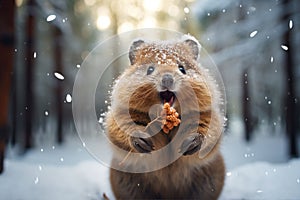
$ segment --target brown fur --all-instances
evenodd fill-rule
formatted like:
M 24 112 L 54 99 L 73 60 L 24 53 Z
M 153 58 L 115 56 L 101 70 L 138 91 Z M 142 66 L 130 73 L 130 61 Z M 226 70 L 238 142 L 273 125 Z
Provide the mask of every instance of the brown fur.
M 165 73 L 171 73 L 174 77 L 176 88 L 176 96 L 180 97 L 173 105 L 180 115 L 183 120 L 179 126 L 182 128 L 183 132 L 178 141 L 168 147 L 167 153 L 162 155 L 163 159 L 172 159 L 176 153 L 182 142 L 186 137 L 193 133 L 198 133 L 205 138 L 200 150 L 211 144 L 212 150 L 203 158 L 199 158 L 198 152 L 191 155 L 182 156 L 174 162 L 163 168 L 152 172 L 142 173 L 130 173 L 111 169 L 110 176 L 111 185 L 114 193 L 117 199 L 217 199 L 222 189 L 224 181 L 225 168 L 222 157 L 219 151 L 219 136 L 223 129 L 223 117 L 219 111 L 217 106 L 220 100 L 218 92 L 215 87 L 208 74 L 198 66 L 197 62 L 194 58 L 193 52 L 188 45 L 183 42 L 172 43 L 159 45 L 155 43 L 143 43 L 134 53 L 134 61 L 118 80 L 113 89 L 111 109 L 107 116 L 106 124 L 109 137 L 113 144 L 127 151 L 137 152 L 130 140 L 130 133 L 138 130 L 143 131 L 152 118 L 149 115 L 149 111 L 154 104 L 162 104 L 158 92 L 159 84 L 161 76 Z M 154 151 L 158 150 L 170 143 L 180 128 L 176 127 L 167 135 L 161 131 L 151 137 L 154 147 Z M 114 157 L 112 163 L 119 163 L 126 155 L 115 149 Z M 151 76 L 146 76 L 147 66 L 155 64 L 155 75 Z M 186 74 L 181 74 L 178 70 L 178 65 L 179 61 L 186 69 Z M 129 159 L 125 161 L 128 165 L 134 166 L 135 160 Z M 144 165 L 147 166 L 147 160 Z

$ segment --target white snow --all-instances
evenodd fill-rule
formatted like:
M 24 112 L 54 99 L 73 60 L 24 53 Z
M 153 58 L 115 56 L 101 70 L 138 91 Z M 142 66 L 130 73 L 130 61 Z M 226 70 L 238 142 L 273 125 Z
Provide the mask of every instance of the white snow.
M 250 37 L 252 38 L 259 32 L 256 30 L 250 33 Z
M 64 76 L 60 73 L 58 72 L 54 72 L 54 76 L 58 79 L 60 80 L 64 80 Z
M 52 14 L 48 16 L 47 15 L 46 21 L 48 22 L 52 21 L 56 19 L 56 15 Z
M 281 48 L 286 51 L 288 50 L 288 47 L 285 45 L 281 45 Z
M 244 140 L 241 132 L 243 124 L 238 120 L 233 120 L 228 131 L 231 135 L 225 135 L 221 149 L 223 153 L 226 166 L 226 175 L 225 186 L 220 198 L 221 200 L 238 199 L 300 199 L 300 183 L 298 183 L 300 179 L 300 159 L 288 160 L 288 144 L 285 137 L 282 133 L 280 126 L 274 126 L 274 131 L 266 125 L 259 128 L 253 135 L 253 140 L 247 144 Z
M 187 7 L 184 8 L 184 13 L 188 14 L 190 11 L 191 10 Z
M 109 191 L 102 191 L 101 188 L 109 188 L 108 175 L 109 170 L 95 161 L 84 161 L 73 166 L 63 166 L 47 164 L 43 166 L 42 170 L 39 170 L 35 163 L 27 163 L 23 161 L 8 160 L 5 164 L 6 168 L 6 172 L 0 177 L 1 186 L 0 187 L 1 198 L 14 200 L 15 199 L 29 200 L 40 199 L 47 200 L 60 199 L 64 200 L 87 199 L 100 199 L 102 195 L 102 192 L 106 192 L 107 196 Z
M 66 97 L 66 102 L 70 103 L 71 101 L 72 103 L 72 96 L 69 94 L 67 94 Z
M 265 162 L 257 162 L 239 167 L 235 168 L 231 173 L 229 177 L 227 173 L 225 187 L 223 191 L 221 199 L 299 199 L 300 195 L 300 184 L 296 182 L 300 175 L 300 159 L 294 160 L 284 164 L 272 164 Z
M 0 193 L 1 199 L 18 200 L 16 199 L 29 200 L 37 200 L 41 199 L 46 200 L 94 200 L 103 199 L 103 192 L 111 199 L 114 199 L 110 186 L 109 179 L 109 168 L 97 162 L 85 149 L 82 142 L 77 138 L 67 139 L 67 144 L 61 146 L 57 146 L 46 144 L 28 152 L 23 156 L 18 155 L 15 148 L 9 148 L 5 162 L 5 172 L 0 177 Z M 225 136 L 221 147 L 226 165 L 226 180 L 220 200 L 235 199 L 300 199 L 300 159 L 287 160 L 287 145 L 282 134 L 256 134 L 251 143 L 245 143 L 240 132 L 241 122 L 235 122 L 230 131 L 230 135 Z M 265 129 L 261 128 L 258 133 L 263 133 Z
M 289 20 L 289 28 L 292 29 L 293 27 L 293 21 L 291 20 Z
M 78 142 L 72 142 L 66 146 L 60 147 L 49 146 L 28 152 L 24 157 L 14 153 L 14 150 L 9 150 L 8 157 L 5 162 L 5 172 L 0 177 L 0 193 L 1 199 L 14 200 L 20 199 L 23 200 L 54 200 L 52 199 L 61 200 L 92 200 L 101 199 L 104 192 L 108 197 L 112 197 L 109 184 L 109 169 L 96 161 L 87 153 L 85 149 L 82 149 Z

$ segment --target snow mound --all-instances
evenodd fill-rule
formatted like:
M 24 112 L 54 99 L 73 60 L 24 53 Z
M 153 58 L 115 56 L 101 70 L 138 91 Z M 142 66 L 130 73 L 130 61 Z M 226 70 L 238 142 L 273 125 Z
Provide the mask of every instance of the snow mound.
M 19 199 L 26 200 L 51 200 L 55 199 L 60 200 L 90 200 L 103 199 L 103 192 L 111 199 L 113 198 L 109 182 L 109 168 L 103 166 L 95 161 L 83 161 L 73 166 L 67 165 L 63 166 L 53 165 L 37 165 L 33 163 L 27 163 L 23 161 L 8 160 L 5 164 L 7 169 L 4 174 L 0 176 L 0 190 L 1 198 L 13 200 Z M 251 164 L 247 164 L 232 170 L 226 174 L 226 182 L 220 200 L 233 199 L 300 199 L 300 159 L 284 164 L 273 164 L 262 162 L 258 162 Z
M 85 200 L 103 200 L 104 192 L 109 199 L 114 199 L 111 189 L 109 179 L 109 168 L 99 163 L 85 150 L 80 141 L 76 140 L 61 146 L 43 145 L 43 148 L 37 148 L 28 152 L 24 156 L 15 155 L 13 151 L 9 149 L 5 165 L 5 172 L 0 175 L 0 199 L 7 200 Z M 227 167 L 225 185 L 220 200 L 243 199 L 283 199 L 296 200 L 300 199 L 300 159 L 296 159 L 289 161 L 285 161 L 283 153 L 285 148 L 281 137 L 275 139 L 275 137 L 270 141 L 263 137 L 256 138 L 253 142 L 247 145 L 242 141 L 242 138 L 232 136 L 225 138 L 222 148 Z M 274 159 L 275 155 L 279 158 Z
M 85 161 L 73 166 L 38 165 L 30 164 L 18 161 L 8 161 L 4 164 L 6 165 L 6 170 L 4 174 L 0 176 L 0 193 L 1 199 L 14 200 L 20 199 L 25 200 L 51 200 L 55 199 L 60 200 L 94 200 L 102 199 L 103 193 L 110 197 L 112 197 L 109 184 L 109 169 L 101 165 L 95 161 Z
M 225 186 L 222 194 L 220 199 L 286 199 L 300 199 L 300 159 L 296 159 L 284 164 L 276 164 L 276 165 L 264 162 L 258 162 L 244 165 L 233 170 L 229 172 L 227 172 L 226 177 Z

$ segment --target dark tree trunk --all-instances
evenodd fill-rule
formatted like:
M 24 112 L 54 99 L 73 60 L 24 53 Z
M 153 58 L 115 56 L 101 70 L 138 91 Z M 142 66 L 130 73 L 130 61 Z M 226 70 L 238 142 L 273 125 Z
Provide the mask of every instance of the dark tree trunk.
M 16 143 L 17 124 L 17 90 L 17 72 L 16 68 L 15 68 L 12 79 L 12 88 L 11 93 L 12 91 L 11 98 L 11 114 L 12 112 L 11 121 L 12 119 L 11 130 L 10 143 L 11 143 L 13 147 Z
M 56 91 L 56 99 L 57 119 L 57 141 L 60 145 L 63 141 L 63 90 L 62 85 L 59 80 L 58 84 L 57 82 Z M 56 71 L 60 73 L 63 71 L 62 60 L 62 47 L 61 49 L 62 43 L 62 34 L 61 30 L 57 27 L 54 27 L 54 57 L 55 61 Z
M 27 2 L 28 9 L 27 13 L 28 13 L 26 25 L 26 67 L 26 78 L 25 89 L 26 93 L 25 98 L 25 137 L 24 146 L 25 150 L 30 148 L 33 146 L 32 139 L 32 124 L 34 108 L 34 104 L 33 83 L 34 61 L 34 51 L 35 21 L 34 14 L 35 0 L 28 0 L 28 4 Z
M 4 159 L 6 143 L 8 139 L 8 118 L 9 100 L 10 92 L 11 78 L 14 61 L 14 19 L 15 5 L 15 1 L 0 0 L 0 56 L 0 61 L 1 65 L 0 70 L 0 78 L 1 82 L 0 87 L 1 94 L 0 103 L 0 175 L 4 169 Z
M 285 52 L 285 62 L 284 69 L 286 77 L 286 90 L 287 94 L 286 99 L 286 130 L 288 135 L 289 141 L 289 152 L 291 157 L 298 157 L 297 142 L 297 121 L 295 95 L 295 88 L 294 67 L 295 63 L 294 62 L 293 46 L 292 37 L 292 30 L 288 29 L 285 32 L 283 37 L 284 43 L 289 49 Z M 292 2 L 288 0 L 284 0 L 283 3 L 282 9 L 283 14 L 282 21 L 283 24 L 288 24 L 291 17 L 291 10 L 293 7 L 291 6 Z
M 242 84 L 243 88 L 242 93 L 242 110 L 244 122 L 245 132 L 245 137 L 246 141 L 250 141 L 251 137 L 252 127 L 252 121 L 250 99 L 249 91 L 248 74 L 248 68 L 247 68 L 243 71 L 242 76 Z

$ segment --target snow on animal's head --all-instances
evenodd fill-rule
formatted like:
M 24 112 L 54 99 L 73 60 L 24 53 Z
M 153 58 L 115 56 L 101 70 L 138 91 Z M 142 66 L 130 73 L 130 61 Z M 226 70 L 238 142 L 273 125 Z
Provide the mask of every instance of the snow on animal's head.
M 130 47 L 129 52 L 129 58 L 131 65 L 135 64 L 137 60 L 139 52 L 145 48 L 150 47 L 154 48 L 155 49 L 159 49 L 163 48 L 166 49 L 170 49 L 172 52 L 172 48 L 169 47 L 171 47 L 175 48 L 175 52 L 179 53 L 179 54 L 183 53 L 186 55 L 191 55 L 191 58 L 196 61 L 199 59 L 200 55 L 201 46 L 200 44 L 193 36 L 189 35 L 184 35 L 179 39 L 172 40 L 158 41 L 148 41 L 140 38 L 133 41 Z M 178 52 L 179 50 L 183 50 L 183 52 Z

